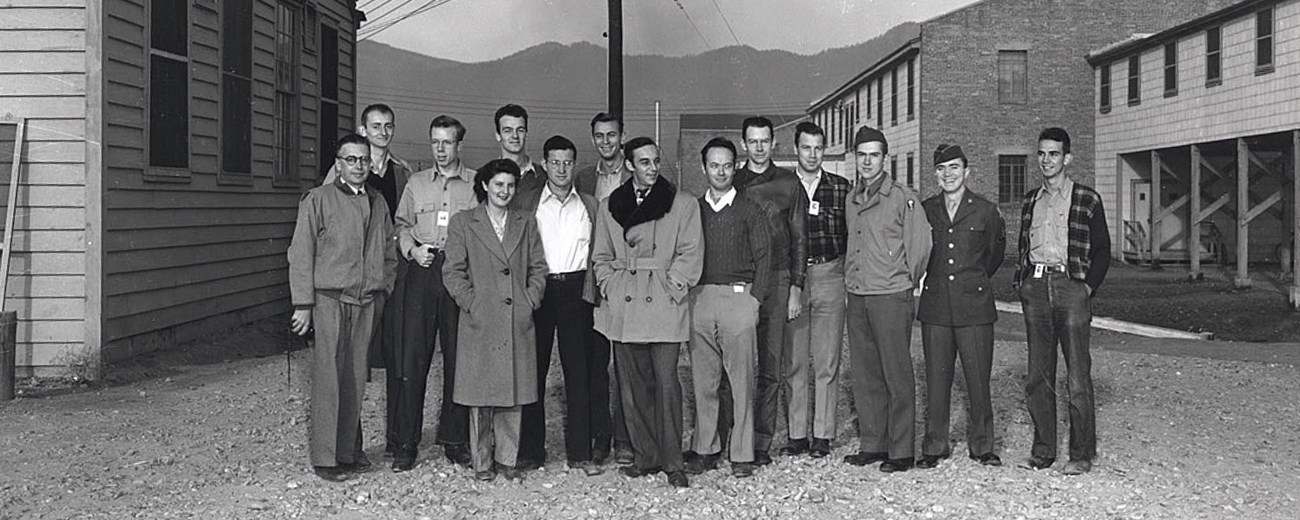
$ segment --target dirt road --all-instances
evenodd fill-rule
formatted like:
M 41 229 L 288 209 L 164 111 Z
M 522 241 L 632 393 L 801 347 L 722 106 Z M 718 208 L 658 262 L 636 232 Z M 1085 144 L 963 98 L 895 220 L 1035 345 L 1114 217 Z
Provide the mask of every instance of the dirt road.
M 828 459 L 781 458 L 749 479 L 733 479 L 725 468 L 694 478 L 688 490 L 670 488 L 662 476 L 632 480 L 611 471 L 591 479 L 563 468 L 561 382 L 555 369 L 549 386 L 548 466 L 520 483 L 480 483 L 427 446 L 415 471 L 393 475 L 382 457 L 382 377 L 369 385 L 363 421 L 369 454 L 380 469 L 341 485 L 321 481 L 311 473 L 306 458 L 305 387 L 308 352 L 293 355 L 293 387 L 286 386 L 284 355 L 168 368 L 147 367 L 151 374 L 133 383 L 72 393 L 21 398 L 0 408 L 0 518 L 993 518 L 1296 518 L 1300 511 L 1300 413 L 1294 391 L 1300 376 L 1293 349 L 1277 346 L 1273 362 L 1152 354 L 1143 345 L 1185 354 L 1187 350 L 1120 335 L 1098 334 L 1093 356 L 1098 408 L 1099 459 L 1093 473 L 1075 478 L 1016 466 L 1028 453 L 1031 431 L 1023 397 L 1025 346 L 1016 337 L 1016 317 L 1004 316 L 995 355 L 993 389 L 998 445 L 1007 466 L 988 469 L 960 456 L 934 470 L 892 474 L 844 465 L 839 459 L 857 448 L 845 374 L 841 393 L 840 434 Z M 208 343 L 282 345 L 287 338 L 263 323 Z M 958 378 L 953 417 L 954 454 L 964 455 L 964 383 Z M 919 337 L 913 346 L 920 403 L 925 403 Z M 438 385 L 430 385 L 429 404 L 436 405 Z M 1220 343 L 1220 352 L 1251 348 Z M 689 389 L 689 371 L 683 366 L 683 381 Z

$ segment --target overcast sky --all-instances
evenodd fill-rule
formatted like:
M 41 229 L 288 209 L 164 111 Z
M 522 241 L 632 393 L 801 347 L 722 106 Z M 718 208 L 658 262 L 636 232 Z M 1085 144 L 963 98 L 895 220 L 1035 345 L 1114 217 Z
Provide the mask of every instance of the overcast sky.
M 882 33 L 889 28 L 903 22 L 924 20 L 969 4 L 976 0 L 623 0 L 624 46 L 625 54 L 689 55 L 741 43 L 760 49 L 781 49 L 800 54 L 814 54 L 826 49 L 858 44 Z M 607 21 L 607 0 L 439 0 L 440 5 L 374 35 L 374 40 L 432 56 L 466 62 L 490 61 L 547 41 L 566 43 L 585 41 L 604 46 Z M 358 5 L 377 24 L 425 4 L 427 0 L 359 0 Z M 397 7 L 396 14 L 383 16 Z

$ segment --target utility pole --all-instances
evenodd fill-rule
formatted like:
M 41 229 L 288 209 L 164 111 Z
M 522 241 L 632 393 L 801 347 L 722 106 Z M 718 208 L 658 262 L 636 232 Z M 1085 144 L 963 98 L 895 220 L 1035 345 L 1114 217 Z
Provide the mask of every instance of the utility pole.
M 608 0 L 609 21 L 608 36 L 609 40 L 608 59 L 608 112 L 621 118 L 623 114 L 623 42 L 622 19 L 622 0 Z

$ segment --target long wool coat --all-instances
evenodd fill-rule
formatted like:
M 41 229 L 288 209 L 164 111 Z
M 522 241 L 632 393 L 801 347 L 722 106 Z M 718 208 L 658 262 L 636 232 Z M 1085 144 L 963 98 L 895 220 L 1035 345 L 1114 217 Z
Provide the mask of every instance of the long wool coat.
M 442 281 L 460 309 L 453 401 L 459 404 L 480 407 L 509 407 L 533 403 L 538 400 L 535 334 L 532 315 L 541 303 L 545 288 L 547 269 L 542 242 L 533 216 L 523 211 L 508 210 L 503 240 L 498 240 L 484 205 L 458 213 L 449 221 Z
M 595 310 L 595 328 L 612 341 L 628 343 L 688 342 L 690 330 L 687 293 L 699 280 L 703 267 L 703 243 L 699 205 L 693 198 L 679 193 L 667 180 L 660 178 L 640 205 L 636 205 L 631 180 L 619 187 L 600 204 L 593 248 L 593 267 L 602 302 Z

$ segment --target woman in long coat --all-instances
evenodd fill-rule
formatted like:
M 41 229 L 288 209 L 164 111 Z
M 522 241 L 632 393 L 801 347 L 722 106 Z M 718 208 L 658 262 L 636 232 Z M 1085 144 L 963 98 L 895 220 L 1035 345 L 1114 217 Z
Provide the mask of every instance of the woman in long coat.
M 508 479 L 523 478 L 515 467 L 519 441 L 521 406 L 538 401 L 535 339 L 532 317 L 544 294 L 547 269 L 542 242 L 532 214 L 508 208 L 520 173 L 518 166 L 508 159 L 492 160 L 477 171 L 474 189 L 481 203 L 477 208 L 455 214 L 449 222 L 443 270 L 444 285 L 461 310 L 458 332 L 459 340 L 453 396 L 454 402 L 470 407 L 470 440 L 473 466 L 478 479 L 489 480 L 495 477 L 494 461 Z

